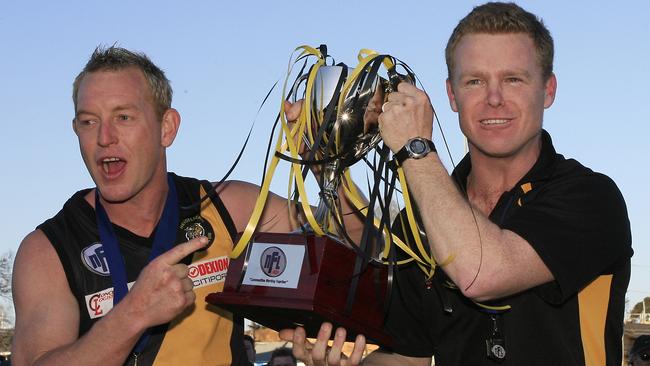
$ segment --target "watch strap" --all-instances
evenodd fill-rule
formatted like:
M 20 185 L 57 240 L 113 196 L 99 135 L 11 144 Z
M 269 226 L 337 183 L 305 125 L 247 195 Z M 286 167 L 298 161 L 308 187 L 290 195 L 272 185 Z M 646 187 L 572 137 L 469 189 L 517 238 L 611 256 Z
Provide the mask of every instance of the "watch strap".
M 428 153 L 436 151 L 435 144 L 430 140 L 425 138 L 417 137 L 408 140 L 404 146 L 397 152 L 393 155 L 393 159 L 397 165 L 397 166 L 401 166 L 406 159 L 410 158 L 414 158 L 419 159 L 425 157 Z M 413 140 L 419 140 L 423 142 L 429 149 L 423 153 L 418 155 L 416 158 L 410 150 L 409 146 Z

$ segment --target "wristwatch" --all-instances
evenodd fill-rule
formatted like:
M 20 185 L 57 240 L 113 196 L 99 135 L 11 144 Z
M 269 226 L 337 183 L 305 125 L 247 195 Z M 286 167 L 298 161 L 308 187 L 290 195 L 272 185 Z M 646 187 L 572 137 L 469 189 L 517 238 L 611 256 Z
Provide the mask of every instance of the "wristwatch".
M 428 153 L 436 151 L 435 145 L 431 140 L 424 138 L 418 137 L 414 137 L 416 138 L 409 139 L 405 145 L 396 153 L 394 155 L 394 160 L 396 161 L 397 165 L 401 166 L 405 160 L 409 158 L 418 159 L 425 157 Z

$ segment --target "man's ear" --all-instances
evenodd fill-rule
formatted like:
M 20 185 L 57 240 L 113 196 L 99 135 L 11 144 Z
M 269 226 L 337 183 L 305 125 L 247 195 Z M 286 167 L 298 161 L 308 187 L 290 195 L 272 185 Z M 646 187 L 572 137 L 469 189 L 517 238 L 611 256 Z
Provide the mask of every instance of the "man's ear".
M 179 113 L 173 108 L 169 108 L 164 112 L 161 123 L 161 142 L 162 146 L 167 147 L 171 146 L 177 134 L 180 124 L 181 118 Z
M 458 112 L 458 110 L 455 98 L 455 94 L 454 94 L 451 82 L 449 78 L 447 78 L 446 81 L 446 88 L 447 94 L 451 108 L 454 112 Z
M 76 122 L 76 118 L 73 118 L 72 121 L 72 127 L 75 134 L 78 134 Z
M 555 97 L 557 89 L 557 81 L 556 77 L 554 73 L 552 73 L 545 83 L 545 91 L 544 108 L 548 108 L 553 104 Z

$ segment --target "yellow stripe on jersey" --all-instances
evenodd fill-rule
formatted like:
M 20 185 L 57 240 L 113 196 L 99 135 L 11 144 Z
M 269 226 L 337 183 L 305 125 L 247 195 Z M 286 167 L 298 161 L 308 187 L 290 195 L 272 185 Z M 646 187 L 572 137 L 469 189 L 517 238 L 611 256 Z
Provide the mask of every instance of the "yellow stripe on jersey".
M 213 284 L 193 289 L 196 295 L 195 306 L 190 308 L 171 323 L 162 343 L 154 363 L 155 366 L 197 365 L 231 365 L 232 357 L 230 344 L 233 325 L 231 313 L 224 311 L 206 303 L 205 298 L 208 294 L 223 291 L 224 281 L 222 280 Z M 215 237 L 214 242 L 207 250 L 195 253 L 192 262 L 201 262 L 209 259 L 227 257 L 231 252 L 233 243 L 229 233 L 217 210 L 209 199 L 202 205 L 201 216 L 210 223 L 214 231 Z M 205 196 L 207 192 L 201 187 L 201 197 Z
M 578 293 L 578 300 L 581 335 L 586 366 L 598 366 L 606 364 L 605 333 L 605 328 L 612 281 L 614 275 L 601 275 Z

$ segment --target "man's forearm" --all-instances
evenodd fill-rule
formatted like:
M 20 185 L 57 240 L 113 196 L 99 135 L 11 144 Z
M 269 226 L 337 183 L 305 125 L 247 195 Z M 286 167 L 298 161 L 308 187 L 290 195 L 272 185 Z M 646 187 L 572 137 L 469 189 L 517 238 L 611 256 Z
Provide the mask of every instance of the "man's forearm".
M 137 325 L 137 319 L 132 319 L 118 308 L 119 304 L 103 318 L 94 324 L 88 332 L 74 342 L 54 349 L 45 353 L 36 360 L 33 365 L 43 366 L 56 365 L 68 365 L 72 363 L 82 365 L 122 365 L 129 356 L 137 341 L 143 332 Z
M 404 170 L 410 191 L 416 201 L 433 255 L 437 262 L 441 263 L 453 258 L 445 267 L 445 271 L 458 286 L 463 289 L 471 285 L 480 266 L 482 256 L 487 256 L 487 249 L 480 246 L 488 246 L 498 234 L 496 225 L 491 224 L 480 211 L 472 207 L 465 197 L 461 194 L 444 167 L 436 154 L 429 154 L 426 158 L 417 160 L 409 159 L 404 162 Z
M 441 264 L 450 259 L 443 269 L 465 295 L 475 300 L 481 301 L 504 297 L 553 280 L 553 275 L 534 249 L 527 241 L 512 231 L 502 229 L 487 218 L 487 213 L 473 205 L 462 195 L 442 164 L 436 154 L 429 154 L 426 158 L 417 160 L 410 159 L 403 163 L 407 181 L 420 211 L 431 249 L 436 260 Z M 491 211 L 491 206 L 483 210 Z
M 374 351 L 364 358 L 361 364 L 365 366 L 391 366 L 395 365 L 416 366 L 431 366 L 432 362 L 431 358 L 420 358 L 408 357 L 395 353 L 391 353 L 379 351 Z

